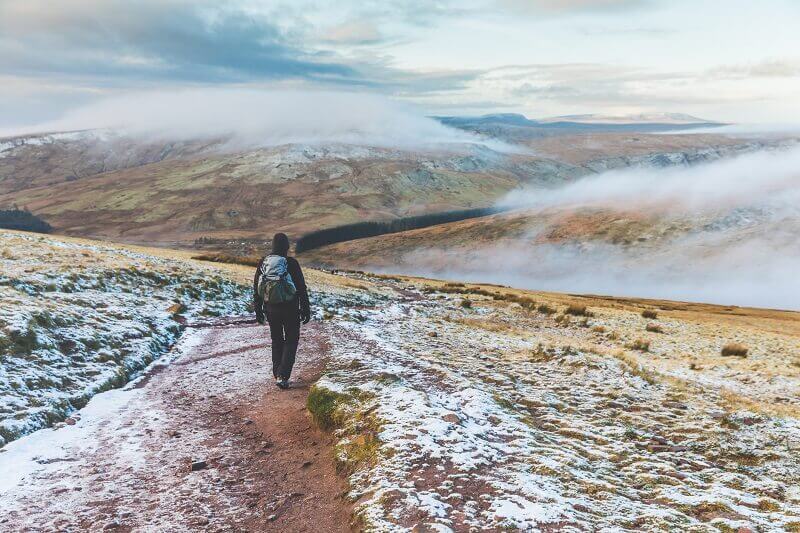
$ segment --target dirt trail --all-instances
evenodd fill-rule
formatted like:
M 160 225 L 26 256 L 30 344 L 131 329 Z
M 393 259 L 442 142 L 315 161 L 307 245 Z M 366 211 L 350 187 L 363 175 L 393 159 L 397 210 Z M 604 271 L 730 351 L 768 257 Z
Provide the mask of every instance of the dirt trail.
M 201 328 L 190 328 L 175 348 L 176 360 L 129 387 L 100 395 L 75 417 L 76 424 L 45 431 L 13 444 L 0 457 L 0 463 L 14 465 L 12 483 L 3 482 L 0 494 L 0 531 L 186 531 L 348 531 L 351 509 L 342 496 L 346 487 L 335 473 L 329 436 L 315 429 L 304 406 L 309 387 L 320 374 L 326 355 L 325 333 L 317 323 L 305 326 L 292 389 L 282 392 L 272 384 L 268 331 L 258 325 L 227 321 Z

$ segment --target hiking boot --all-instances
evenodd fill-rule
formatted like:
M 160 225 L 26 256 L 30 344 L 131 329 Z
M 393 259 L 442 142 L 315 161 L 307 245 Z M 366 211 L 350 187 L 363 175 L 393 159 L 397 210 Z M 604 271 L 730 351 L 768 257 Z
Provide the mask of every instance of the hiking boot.
M 289 383 L 287 379 L 282 379 L 278 381 L 277 380 L 276 385 L 281 389 L 285 390 L 289 388 Z

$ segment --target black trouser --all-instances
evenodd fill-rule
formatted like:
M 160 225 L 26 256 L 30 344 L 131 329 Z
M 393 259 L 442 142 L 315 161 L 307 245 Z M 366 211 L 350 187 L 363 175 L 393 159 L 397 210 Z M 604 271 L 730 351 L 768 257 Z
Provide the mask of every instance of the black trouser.
M 269 325 L 272 344 L 273 377 L 289 380 L 291 374 L 299 341 L 300 327 L 300 319 L 299 312 L 296 306 L 286 307 L 277 307 L 266 310 L 266 318 Z

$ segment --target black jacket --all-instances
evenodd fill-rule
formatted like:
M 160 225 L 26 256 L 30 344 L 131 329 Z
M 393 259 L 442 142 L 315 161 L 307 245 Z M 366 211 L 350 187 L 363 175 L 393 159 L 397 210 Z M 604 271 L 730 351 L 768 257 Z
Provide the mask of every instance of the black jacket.
M 263 301 L 258 294 L 258 285 L 261 268 L 265 258 L 261 259 L 256 270 L 253 283 L 254 307 L 257 316 L 260 316 L 264 310 L 268 312 L 291 309 L 295 309 L 299 311 L 301 315 L 310 315 L 310 303 L 307 288 L 301 268 L 297 260 L 292 257 L 287 257 L 287 265 L 288 271 L 296 288 L 296 293 L 295 297 L 292 301 L 280 304 L 268 304 L 265 306 Z

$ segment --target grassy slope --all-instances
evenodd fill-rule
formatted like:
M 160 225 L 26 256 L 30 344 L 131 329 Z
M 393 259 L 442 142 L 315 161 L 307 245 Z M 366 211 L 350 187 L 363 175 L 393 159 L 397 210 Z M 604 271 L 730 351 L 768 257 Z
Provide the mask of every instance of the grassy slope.
M 167 160 L 95 174 L 76 180 L 32 181 L 29 188 L 15 190 L 6 182 L 6 194 L 0 194 L 0 204 L 15 203 L 42 215 L 60 231 L 78 235 L 100 236 L 127 241 L 190 242 L 200 236 L 232 237 L 255 236 L 278 229 L 298 232 L 370 218 L 382 218 L 412 213 L 483 205 L 517 185 L 518 179 L 506 171 L 486 172 L 464 172 L 442 169 L 432 175 L 418 172 L 418 164 L 408 160 L 321 161 L 299 166 L 285 176 L 269 162 L 261 160 L 258 154 L 232 154 Z M 36 164 L 48 165 L 49 157 Z

